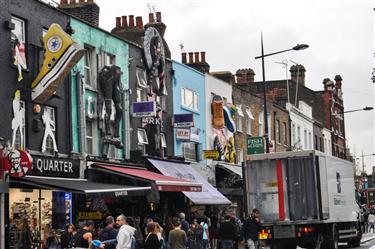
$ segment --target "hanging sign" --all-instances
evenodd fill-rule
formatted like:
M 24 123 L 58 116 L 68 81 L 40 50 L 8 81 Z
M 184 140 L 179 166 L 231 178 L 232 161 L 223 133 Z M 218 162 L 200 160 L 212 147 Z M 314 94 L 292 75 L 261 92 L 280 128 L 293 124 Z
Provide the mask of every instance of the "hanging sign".
M 81 220 L 101 220 L 102 218 L 102 213 L 98 211 L 93 212 L 89 211 L 85 212 L 79 212 L 78 215 L 78 219 Z
M 260 154 L 264 153 L 264 148 L 263 137 L 248 137 L 247 140 L 247 154 Z
M 136 102 L 132 104 L 132 116 L 135 117 L 151 117 L 156 116 L 156 103 L 153 101 L 149 101 L 147 102 Z
M 203 150 L 203 157 L 204 161 L 206 159 L 210 159 L 217 160 L 219 156 L 219 152 L 216 150 Z
M 31 156 L 28 152 L 21 150 L 11 150 L 4 153 L 3 150 L 0 150 L 2 168 L 3 171 L 8 173 L 10 176 L 15 177 L 22 177 L 26 175 L 30 170 L 32 166 L 33 160 Z
M 173 127 L 193 127 L 194 125 L 194 115 L 191 113 L 187 114 L 174 114 L 172 122 Z
M 190 140 L 190 129 L 176 129 L 176 139 L 181 140 Z

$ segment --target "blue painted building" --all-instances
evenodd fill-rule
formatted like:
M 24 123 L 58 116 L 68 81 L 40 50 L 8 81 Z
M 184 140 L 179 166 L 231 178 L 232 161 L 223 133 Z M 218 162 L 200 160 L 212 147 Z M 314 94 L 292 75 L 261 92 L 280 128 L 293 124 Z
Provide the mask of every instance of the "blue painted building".
M 190 134 L 187 128 L 174 128 L 174 146 L 175 156 L 183 156 L 188 161 L 202 161 L 202 149 L 206 147 L 205 131 L 206 123 L 205 91 L 205 79 L 204 74 L 188 66 L 174 60 L 172 64 L 174 72 L 173 85 L 173 109 L 174 114 L 187 114 L 192 113 L 194 118 L 194 127 L 190 127 Z

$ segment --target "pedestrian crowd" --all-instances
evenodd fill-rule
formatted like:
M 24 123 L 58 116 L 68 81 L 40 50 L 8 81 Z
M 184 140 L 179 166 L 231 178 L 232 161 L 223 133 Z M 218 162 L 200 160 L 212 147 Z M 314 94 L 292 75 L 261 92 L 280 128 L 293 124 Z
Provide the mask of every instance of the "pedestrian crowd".
M 139 223 L 134 217 L 127 217 L 122 214 L 115 218 L 111 216 L 107 216 L 104 223 L 100 229 L 95 227 L 95 223 L 91 220 L 87 220 L 79 224 L 78 229 L 72 224 L 68 224 L 60 236 L 56 236 L 56 233 L 52 233 L 48 225 L 44 230 L 44 236 L 43 249 L 94 248 L 117 249 L 238 249 L 240 243 L 244 243 L 248 249 L 258 249 L 258 234 L 260 230 L 259 210 L 254 209 L 251 215 L 246 219 L 242 221 L 234 215 L 225 215 L 220 218 L 213 216 L 193 216 L 191 220 L 186 219 L 185 214 L 181 212 L 177 215 L 166 218 L 162 224 L 151 218 L 146 219 L 143 230 L 140 227 Z M 32 249 L 31 244 L 26 243 L 20 249 Z M 23 238 L 31 237 L 29 236 L 26 223 Z

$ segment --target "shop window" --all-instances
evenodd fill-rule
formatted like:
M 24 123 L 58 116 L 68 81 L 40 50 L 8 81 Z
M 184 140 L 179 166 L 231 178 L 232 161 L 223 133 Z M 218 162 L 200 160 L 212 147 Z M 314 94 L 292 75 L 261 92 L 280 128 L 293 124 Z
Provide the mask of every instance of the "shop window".
M 22 121 L 21 130 L 17 128 L 15 140 L 15 145 L 14 145 L 16 149 L 24 149 L 26 146 L 26 137 L 25 120 L 25 112 L 23 112 Z M 21 100 L 20 103 L 20 107 L 25 110 L 26 110 L 25 103 L 26 102 Z M 21 136 L 21 131 L 23 135 L 23 137 L 21 137 Z
M 51 123 L 51 129 L 54 136 L 56 140 L 56 144 L 57 143 L 56 132 L 56 121 L 55 108 L 47 106 L 45 106 L 45 110 L 43 111 L 47 111 L 49 114 L 52 122 Z M 54 147 L 53 139 L 50 137 L 52 136 L 48 136 L 46 142 L 46 149 L 45 153 L 50 155 L 54 155 L 55 154 Z
M 18 39 L 20 42 L 25 43 L 26 38 L 25 25 L 25 21 L 19 18 L 13 16 L 11 17 L 11 21 L 15 26 L 15 28 L 16 29 L 12 30 L 12 34 L 11 39 L 14 40 Z
M 183 155 L 186 160 L 191 161 L 197 161 L 197 147 L 196 143 L 192 142 L 184 142 L 183 144 L 182 142 L 183 151 Z
M 146 72 L 145 69 L 144 69 L 137 67 L 136 70 L 137 86 L 141 88 L 147 88 Z
M 198 110 L 198 96 L 197 92 L 191 90 L 186 88 L 181 88 L 181 93 L 182 105 L 189 108 L 194 110 Z
M 95 78 L 96 76 L 95 63 L 96 65 L 95 59 L 96 57 L 95 52 L 95 48 L 85 45 L 84 64 L 84 78 L 85 84 L 89 85 L 93 87 L 96 87 L 96 82 Z

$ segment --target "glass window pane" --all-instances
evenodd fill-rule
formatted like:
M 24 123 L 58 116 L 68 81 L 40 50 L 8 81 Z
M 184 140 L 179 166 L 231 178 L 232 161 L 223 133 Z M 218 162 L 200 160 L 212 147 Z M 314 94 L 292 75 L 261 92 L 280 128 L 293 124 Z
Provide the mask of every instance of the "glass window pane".
M 25 43 L 25 24 L 23 20 L 12 16 L 11 18 L 11 22 L 14 23 L 15 27 L 14 31 L 13 29 L 12 32 L 12 39 L 18 38 L 18 39 L 24 43 Z

